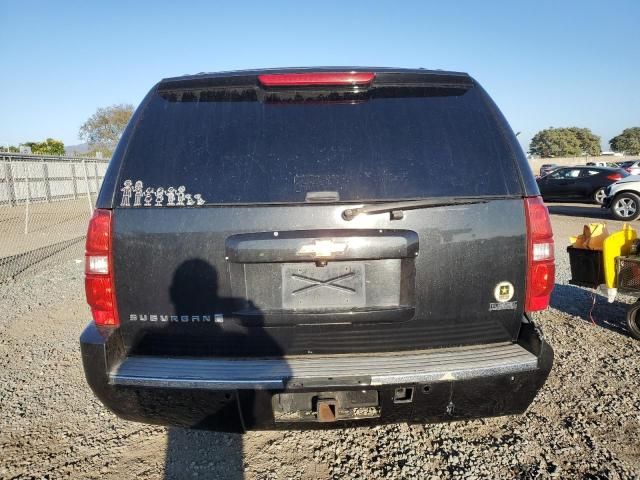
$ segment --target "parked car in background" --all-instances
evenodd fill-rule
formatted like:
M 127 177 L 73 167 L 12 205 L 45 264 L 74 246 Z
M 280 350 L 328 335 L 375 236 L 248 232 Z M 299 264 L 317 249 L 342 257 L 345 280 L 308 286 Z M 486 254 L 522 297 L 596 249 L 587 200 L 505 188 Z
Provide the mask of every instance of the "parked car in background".
M 612 166 L 612 163 L 610 162 L 598 161 L 596 162 L 587 162 L 586 165 L 589 166 L 596 166 L 603 167 Z
M 618 165 L 630 174 L 633 175 L 640 175 L 640 161 L 636 160 L 632 160 L 634 161 L 628 161 L 622 162 Z
M 604 207 L 610 209 L 612 215 L 616 220 L 629 221 L 637 219 L 640 215 L 640 176 L 629 176 L 619 181 L 612 184 L 605 189 L 605 198 L 603 204 Z
M 542 177 L 546 175 L 557 168 L 561 167 L 560 166 L 556 164 L 543 164 L 540 168 L 540 177 Z
M 602 204 L 606 196 L 605 187 L 630 175 L 622 169 L 608 167 L 586 166 L 560 167 L 547 175 L 536 180 L 541 193 L 545 201 L 569 201 L 595 203 Z

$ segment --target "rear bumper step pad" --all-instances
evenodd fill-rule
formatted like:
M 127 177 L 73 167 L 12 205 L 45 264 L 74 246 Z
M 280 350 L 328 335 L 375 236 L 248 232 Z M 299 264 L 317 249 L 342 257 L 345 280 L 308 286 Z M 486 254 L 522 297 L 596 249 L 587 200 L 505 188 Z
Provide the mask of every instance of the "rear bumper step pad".
M 240 389 L 291 389 L 315 387 L 372 386 L 443 381 L 452 381 L 535 370 L 538 366 L 538 358 L 518 344 L 501 343 L 444 349 L 370 354 L 301 356 L 259 359 L 253 358 L 218 358 L 204 359 L 153 357 L 145 356 L 127 357 L 109 373 L 109 383 L 113 385 L 191 389 L 219 390 Z

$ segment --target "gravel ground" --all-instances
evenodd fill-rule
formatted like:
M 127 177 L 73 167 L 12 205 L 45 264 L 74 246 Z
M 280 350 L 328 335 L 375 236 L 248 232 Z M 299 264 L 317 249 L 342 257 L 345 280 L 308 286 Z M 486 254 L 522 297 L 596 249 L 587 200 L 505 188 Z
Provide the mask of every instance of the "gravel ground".
M 580 231 L 582 224 L 602 216 L 596 208 L 559 206 L 551 208 L 558 253 L 557 285 L 550 310 L 535 315 L 556 353 L 555 364 L 547 383 L 525 415 L 438 425 L 399 425 L 317 432 L 253 432 L 242 436 L 149 426 L 119 420 L 101 406 L 85 384 L 78 349 L 78 337 L 89 316 L 83 297 L 81 261 L 71 261 L 31 278 L 0 286 L 0 310 L 5 312 L 0 327 L 0 478 L 257 478 L 264 479 L 361 478 L 565 478 L 640 478 L 640 343 L 628 337 L 624 324 L 625 304 L 634 300 L 626 297 L 612 304 L 598 296 L 592 314 L 595 326 L 588 317 L 593 303 L 592 291 L 568 285 L 568 259 L 562 247 L 570 234 Z

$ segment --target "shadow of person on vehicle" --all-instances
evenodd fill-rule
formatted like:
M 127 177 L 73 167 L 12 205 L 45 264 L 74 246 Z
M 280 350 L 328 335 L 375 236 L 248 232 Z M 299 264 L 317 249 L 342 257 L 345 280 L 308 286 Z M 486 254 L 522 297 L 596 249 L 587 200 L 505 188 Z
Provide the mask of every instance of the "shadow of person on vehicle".
M 244 478 L 244 470 L 242 432 L 243 427 L 250 428 L 256 419 L 263 419 L 272 415 L 270 400 L 272 395 L 267 391 L 241 390 L 209 385 L 211 387 L 177 391 L 169 401 L 183 402 L 180 416 L 173 422 L 189 428 L 170 427 L 168 431 L 165 470 L 165 479 L 175 479 L 188 477 L 238 479 Z M 169 326 L 162 333 L 171 337 L 163 339 L 177 347 L 181 356 L 202 358 L 244 356 L 283 357 L 283 349 L 273 339 L 266 328 L 241 326 L 231 313 L 250 310 L 259 325 L 265 322 L 251 299 L 220 296 L 218 272 L 209 262 L 201 259 L 191 259 L 182 263 L 175 271 L 170 289 L 170 294 L 174 309 L 174 314 L 180 318 L 207 315 L 211 317 L 210 322 L 179 322 Z M 248 380 L 246 373 L 240 372 L 235 378 Z M 216 373 L 208 373 L 208 380 L 215 380 Z M 232 433 L 202 430 L 214 429 Z
M 551 296 L 550 305 L 551 307 L 572 316 L 576 316 L 582 320 L 590 323 L 593 321 L 598 326 L 624 335 L 629 336 L 629 333 L 625 316 L 628 305 L 622 302 L 616 301 L 612 303 L 608 303 L 607 299 L 591 290 L 586 290 L 576 286 L 570 285 L 556 284 Z

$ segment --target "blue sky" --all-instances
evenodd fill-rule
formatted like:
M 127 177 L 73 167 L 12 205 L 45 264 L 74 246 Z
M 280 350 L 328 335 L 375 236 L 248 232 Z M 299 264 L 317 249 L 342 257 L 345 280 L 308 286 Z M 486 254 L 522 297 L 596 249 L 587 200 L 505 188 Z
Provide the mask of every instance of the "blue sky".
M 264 67 L 328 65 L 366 65 L 437 68 L 470 72 L 488 90 L 520 137 L 525 149 L 534 132 L 546 127 L 576 126 L 590 128 L 603 139 L 603 146 L 625 127 L 640 126 L 640 1 L 534 1 L 378 2 L 219 2 L 111 1 L 107 2 L 0 0 L 0 60 L 3 72 L 0 76 L 0 143 L 16 143 L 53 137 L 63 140 L 67 145 L 79 143 L 78 128 L 99 107 L 123 102 L 137 105 L 151 86 L 161 78 L 197 72 Z

